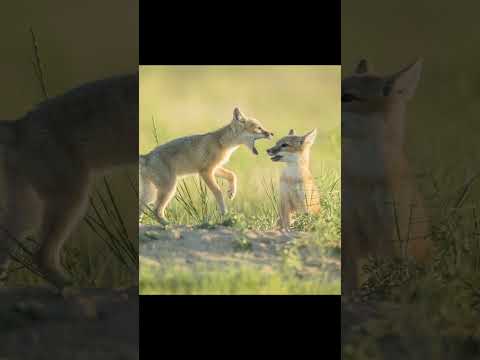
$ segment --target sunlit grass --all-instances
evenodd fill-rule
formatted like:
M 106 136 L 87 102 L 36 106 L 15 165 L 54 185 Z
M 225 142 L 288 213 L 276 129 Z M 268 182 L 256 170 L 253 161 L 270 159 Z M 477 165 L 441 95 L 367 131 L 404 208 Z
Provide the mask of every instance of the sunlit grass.
M 235 267 L 216 269 L 197 268 L 193 269 L 182 269 L 171 267 L 165 270 L 154 266 L 143 263 L 141 267 L 140 286 L 140 294 L 144 295 L 155 294 L 207 294 L 211 295 L 256 294 L 271 295 L 294 294 L 339 294 L 340 284 L 337 282 L 322 282 L 317 279 L 306 281 L 300 281 L 293 276 L 288 276 L 275 271 L 267 272 L 252 268 L 241 268 Z

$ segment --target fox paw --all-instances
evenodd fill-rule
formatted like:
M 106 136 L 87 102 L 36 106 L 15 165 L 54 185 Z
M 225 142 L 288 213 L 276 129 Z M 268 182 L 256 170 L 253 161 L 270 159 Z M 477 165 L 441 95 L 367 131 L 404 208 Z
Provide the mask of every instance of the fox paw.
M 231 188 L 229 189 L 228 189 L 227 193 L 229 200 L 233 200 L 235 198 L 236 194 L 236 189 L 232 188 Z
M 42 271 L 41 271 L 43 275 L 45 280 L 52 285 L 60 292 L 61 292 L 66 288 L 73 286 L 73 282 L 71 278 L 61 271 L 60 271 L 56 269 L 47 269 L 43 270 L 42 268 Z
M 168 225 L 169 223 L 169 222 L 166 218 L 157 216 L 156 217 L 157 222 L 164 226 Z

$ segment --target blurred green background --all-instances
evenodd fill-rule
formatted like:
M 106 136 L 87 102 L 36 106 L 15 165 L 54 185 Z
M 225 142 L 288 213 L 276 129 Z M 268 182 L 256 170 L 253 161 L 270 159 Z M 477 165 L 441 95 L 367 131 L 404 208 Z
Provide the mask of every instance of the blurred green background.
M 256 143 L 260 154 L 256 158 L 247 148 L 241 147 L 231 158 L 227 166 L 238 174 L 239 181 L 239 198 L 258 193 L 264 190 L 259 184 L 262 178 L 273 178 L 276 184 L 276 174 L 283 165 L 271 161 L 265 151 L 292 128 L 301 135 L 316 127 L 319 133 L 315 144 L 312 149 L 311 167 L 314 176 L 320 176 L 322 172 L 333 172 L 340 174 L 340 143 L 339 120 L 340 66 L 140 66 L 140 153 L 146 153 L 156 146 L 152 128 L 152 118 L 156 122 L 160 143 L 179 137 L 215 130 L 231 122 L 233 109 L 237 105 L 248 116 L 258 119 L 264 126 L 275 134 L 274 140 L 261 140 Z
M 424 60 L 423 73 L 415 96 L 409 105 L 407 117 L 406 151 L 419 173 L 430 171 L 437 173 L 447 190 L 464 182 L 467 176 L 480 171 L 480 151 L 478 151 L 478 135 L 480 131 L 480 52 L 477 48 L 480 38 L 478 27 L 478 4 L 472 3 L 467 6 L 454 6 L 448 1 L 418 1 L 408 0 L 400 2 L 373 1 L 369 2 L 343 1 L 342 6 L 342 76 L 350 75 L 359 59 L 364 57 L 368 59 L 377 73 L 384 74 L 392 73 L 421 56 Z M 480 193 L 474 189 L 477 197 Z
M 50 96 L 59 95 L 72 88 L 87 82 L 115 75 L 138 71 L 138 2 L 127 0 L 110 0 L 98 1 L 88 0 L 78 3 L 55 0 L 37 1 L 20 0 L 16 1 L 3 2 L 0 13 L 0 121 L 6 119 L 16 119 L 43 100 L 43 95 L 32 64 L 34 55 L 30 31 L 31 26 L 36 35 L 48 90 Z M 70 244 L 81 253 L 88 252 L 90 261 L 84 268 L 98 267 L 93 272 L 99 273 L 98 265 L 102 267 L 104 287 L 121 283 L 127 279 L 125 272 L 117 271 L 120 267 L 116 259 L 106 255 L 108 252 L 88 226 L 83 222 Z M 137 240 L 138 225 L 137 197 L 123 171 L 108 176 L 122 216 L 131 239 Z M 20 272 L 12 281 L 31 281 L 27 274 Z M 137 177 L 136 166 L 127 170 L 134 181 Z M 99 181 L 98 188 L 104 192 L 103 184 Z

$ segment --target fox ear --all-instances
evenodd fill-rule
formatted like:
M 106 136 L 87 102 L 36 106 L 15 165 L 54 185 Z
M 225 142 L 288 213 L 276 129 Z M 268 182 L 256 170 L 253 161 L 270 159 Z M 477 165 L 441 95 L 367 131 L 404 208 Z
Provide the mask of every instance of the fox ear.
M 233 120 L 238 121 L 244 122 L 245 121 L 245 117 L 243 113 L 242 113 L 238 107 L 235 107 L 233 113 Z
M 393 92 L 402 95 L 407 99 L 411 99 L 414 94 L 420 78 L 422 67 L 423 59 L 419 58 L 418 60 L 411 64 L 392 76 L 390 78 L 387 82 L 387 84 L 384 89 L 384 94 L 387 95 Z
M 317 130 L 315 129 L 313 129 L 304 136 L 304 138 L 303 142 L 307 144 L 313 144 L 315 140 L 317 134 Z
M 289 135 L 295 135 L 295 131 L 292 129 L 291 128 L 288 134 Z
M 369 67 L 366 59 L 361 59 L 363 60 L 360 60 L 355 69 L 355 73 L 358 74 L 363 74 L 368 72 L 369 71 L 368 67 Z

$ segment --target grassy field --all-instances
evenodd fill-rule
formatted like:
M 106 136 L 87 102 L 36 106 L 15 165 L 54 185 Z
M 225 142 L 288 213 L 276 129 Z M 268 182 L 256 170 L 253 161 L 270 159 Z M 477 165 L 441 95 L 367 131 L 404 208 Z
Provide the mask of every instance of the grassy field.
M 397 312 L 380 307 L 380 316 L 361 325 L 345 322 L 342 330 L 345 359 L 413 359 L 428 358 L 449 359 L 460 358 L 469 359 L 478 358 L 480 350 L 480 335 L 477 325 L 480 319 L 480 240 L 478 231 L 480 198 L 480 184 L 476 175 L 480 173 L 478 144 L 480 101 L 478 63 L 480 52 L 470 45 L 479 41 L 479 33 L 472 28 L 476 5 L 466 8 L 452 7 L 446 2 L 419 2 L 409 1 L 390 5 L 378 1 L 370 6 L 350 1 L 342 7 L 342 72 L 346 75 L 352 71 L 359 58 L 368 58 L 376 72 L 387 74 L 396 71 L 419 56 L 424 58 L 423 73 L 415 96 L 408 107 L 405 149 L 414 167 L 431 212 L 436 250 L 435 260 L 431 267 L 422 272 L 404 272 L 401 266 L 380 270 L 379 265 L 371 268 L 372 282 L 366 299 L 384 301 L 403 306 Z
M 320 271 L 303 279 L 292 274 L 291 263 L 295 263 L 298 271 L 304 266 L 302 256 L 295 256 L 298 247 L 308 248 L 311 253 L 326 254 L 339 258 L 340 196 L 339 88 L 340 67 L 166 67 L 142 66 L 140 70 L 140 153 L 144 154 L 160 143 L 182 136 L 206 132 L 225 126 L 232 118 L 233 107 L 238 106 L 249 116 L 257 118 L 266 128 L 275 133 L 275 140 L 286 134 L 292 127 L 300 134 L 317 127 L 319 134 L 312 150 L 311 170 L 321 191 L 323 211 L 319 217 L 302 216 L 295 220 L 294 229 L 306 233 L 308 240 L 303 239 L 301 244 L 290 243 L 288 248 L 282 249 L 290 260 L 281 262 L 268 275 L 260 269 L 226 264 L 220 269 L 203 269 L 188 267 L 181 270 L 171 270 L 168 265 L 158 268 L 140 264 L 140 286 L 143 293 L 339 293 L 339 280 L 326 280 L 325 274 Z M 278 175 L 282 165 L 271 161 L 265 151 L 274 141 L 257 141 L 259 154 L 256 158 L 247 148 L 239 148 L 226 166 L 238 175 L 238 192 L 235 200 L 227 202 L 230 213 L 224 217 L 220 216 L 210 193 L 196 176 L 179 183 L 176 197 L 167 210 L 167 217 L 173 226 L 181 224 L 214 231 L 220 226 L 232 228 L 236 231 L 269 231 L 275 228 L 278 217 Z M 141 220 L 144 225 L 154 223 L 147 214 Z M 245 244 L 239 243 L 238 253 L 245 247 L 248 252 L 248 240 Z

